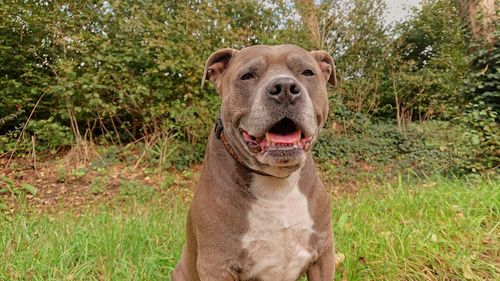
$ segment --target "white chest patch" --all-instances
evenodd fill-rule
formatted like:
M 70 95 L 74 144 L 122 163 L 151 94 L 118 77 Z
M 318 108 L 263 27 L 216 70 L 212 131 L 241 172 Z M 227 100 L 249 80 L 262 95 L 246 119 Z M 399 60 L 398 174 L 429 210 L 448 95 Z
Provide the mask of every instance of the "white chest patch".
M 308 249 L 309 239 L 313 231 L 313 221 L 309 213 L 307 199 L 300 191 L 298 185 L 298 178 L 301 171 L 297 171 L 285 180 L 256 175 L 250 189 L 257 199 L 248 214 L 249 230 L 242 238 L 242 244 L 252 262 L 248 278 L 257 277 L 264 281 L 296 281 L 303 269 L 312 260 L 312 254 Z

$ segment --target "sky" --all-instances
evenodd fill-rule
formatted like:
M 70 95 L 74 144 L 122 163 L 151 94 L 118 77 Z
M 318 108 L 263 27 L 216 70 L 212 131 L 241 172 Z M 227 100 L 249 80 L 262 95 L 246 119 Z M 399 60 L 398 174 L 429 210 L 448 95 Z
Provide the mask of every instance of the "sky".
M 403 19 L 407 16 L 409 15 L 407 7 L 405 10 L 405 6 L 419 6 L 419 4 L 420 0 L 386 0 L 387 6 L 387 20 L 390 24 L 390 22 L 399 21 Z

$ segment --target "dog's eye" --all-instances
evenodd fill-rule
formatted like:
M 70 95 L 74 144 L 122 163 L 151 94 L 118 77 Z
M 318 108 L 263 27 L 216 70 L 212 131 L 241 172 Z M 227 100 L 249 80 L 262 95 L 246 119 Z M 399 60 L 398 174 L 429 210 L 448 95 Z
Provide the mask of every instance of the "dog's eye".
M 242 80 L 249 80 L 255 78 L 255 76 L 253 74 L 249 72 L 250 73 L 246 73 L 244 74 L 239 78 Z
M 315 73 L 311 70 L 307 69 L 308 70 L 304 70 L 302 73 L 303 76 L 313 76 L 314 74 Z

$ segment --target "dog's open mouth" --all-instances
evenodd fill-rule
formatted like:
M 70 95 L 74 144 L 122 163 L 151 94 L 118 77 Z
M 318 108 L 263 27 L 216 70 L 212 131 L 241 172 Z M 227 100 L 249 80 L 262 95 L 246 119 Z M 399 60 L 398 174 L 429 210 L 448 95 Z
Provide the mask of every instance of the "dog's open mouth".
M 248 132 L 243 130 L 242 135 L 250 150 L 255 153 L 264 153 L 270 151 L 279 151 L 302 150 L 307 151 L 310 147 L 313 136 L 305 136 L 298 126 L 291 120 L 287 118 L 284 118 L 271 127 L 265 134 L 264 136 L 258 137 L 250 135 Z

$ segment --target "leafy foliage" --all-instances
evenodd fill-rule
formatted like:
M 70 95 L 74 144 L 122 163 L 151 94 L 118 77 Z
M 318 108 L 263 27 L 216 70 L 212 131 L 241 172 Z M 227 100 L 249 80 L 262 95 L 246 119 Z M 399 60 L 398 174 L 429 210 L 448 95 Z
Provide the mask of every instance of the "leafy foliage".
M 492 44 L 487 44 L 486 41 L 478 40 L 471 42 L 470 69 L 462 89 L 462 93 L 466 102 L 465 106 L 462 106 L 463 114 L 456 119 L 463 124 L 466 131 L 464 137 L 469 141 L 471 148 L 471 153 L 467 154 L 464 169 L 469 172 L 476 172 L 487 173 L 496 172 L 500 166 L 500 153 L 498 148 L 500 147 L 500 117 L 498 113 L 500 112 L 500 46 L 498 24 L 497 29 L 493 36 L 497 40 Z
M 437 121 L 429 121 L 425 123 L 415 123 L 410 126 L 402 134 L 392 122 L 382 122 L 374 123 L 363 115 L 359 113 L 343 113 L 342 117 L 337 118 L 338 122 L 334 122 L 334 128 L 326 131 L 319 139 L 314 148 L 314 154 L 319 161 L 328 165 L 351 168 L 356 170 L 363 169 L 373 170 L 394 176 L 402 172 L 414 172 L 428 174 L 439 172 L 444 173 L 459 172 L 463 165 L 461 158 L 471 149 L 464 142 L 459 141 L 464 133 L 462 129 L 449 122 Z M 436 134 L 436 132 L 446 132 L 446 134 Z
M 385 116 L 389 113 L 396 114 L 395 105 L 399 107 L 404 118 L 411 120 L 427 120 L 432 118 L 449 119 L 457 114 L 456 107 L 463 103 L 463 96 L 460 91 L 468 65 L 466 45 L 459 15 L 454 1 L 446 0 L 424 1 L 420 10 L 414 10 L 411 19 L 396 26 L 397 39 L 391 43 L 390 50 L 391 55 L 387 60 L 388 64 L 385 70 L 386 77 L 381 83 L 385 93 L 382 98 L 381 105 L 383 109 L 377 114 Z M 398 105 L 395 104 L 394 94 L 398 94 Z
M 319 44 L 311 41 L 310 31 L 305 25 L 297 3 L 279 0 L 225 1 L 220 0 L 179 2 L 147 0 L 135 1 L 7 1 L 0 3 L 0 154 L 16 151 L 18 155 L 32 154 L 33 150 L 56 152 L 87 140 L 113 147 L 122 147 L 126 144 L 143 148 L 145 157 L 137 161 L 148 161 L 160 168 L 183 168 L 202 159 L 207 135 L 217 115 L 219 99 L 212 86 L 201 90 L 200 83 L 205 59 L 215 50 L 225 47 L 240 48 L 251 45 L 293 43 L 309 49 Z M 332 92 L 330 100 L 332 110 L 327 137 L 323 137 L 318 148 L 320 158 L 325 159 L 332 149 L 338 149 L 330 157 L 357 152 L 362 161 L 378 163 L 403 160 L 409 168 L 418 161 L 407 155 L 426 150 L 427 146 L 408 152 L 426 141 L 412 135 L 410 123 L 416 120 L 458 120 L 467 124 L 468 136 L 481 135 L 477 150 L 468 160 L 472 168 L 479 159 L 490 159 L 480 167 L 494 168 L 498 115 L 492 120 L 490 115 L 498 111 L 498 46 L 487 49 L 480 48 L 468 61 L 467 42 L 456 5 L 452 0 L 423 1 L 421 9 L 413 11 L 409 19 L 392 27 L 384 22 L 385 0 L 312 1 L 321 40 L 319 47 L 326 49 L 335 56 L 339 85 Z M 339 117 L 344 130 L 340 140 L 334 127 L 338 122 Z M 382 139 L 378 148 L 371 147 L 370 140 Z M 489 119 L 476 118 L 484 111 Z M 466 76 L 469 61 L 474 67 Z M 393 123 L 393 119 L 399 120 L 397 130 Z M 467 111 L 465 119 L 456 119 Z M 468 171 L 485 170 L 477 167 Z M 470 102 L 465 112 L 463 107 Z
M 500 112 L 500 41 L 497 41 L 493 46 L 489 46 L 476 43 L 475 50 L 471 56 L 471 70 L 467 77 L 463 91 L 468 101 L 475 104 L 479 104 L 482 102 L 486 107 L 490 107 L 493 112 Z M 496 32 L 496 36 L 500 35 L 500 32 Z M 500 121 L 498 115 L 496 121 Z
M 286 41 L 287 34 L 281 35 L 277 24 L 287 27 L 287 23 L 271 20 L 276 9 L 255 1 L 232 1 L 190 2 L 186 5 L 173 2 L 143 1 L 100 1 L 94 2 L 68 1 L 64 4 L 36 2 L 11 2 L 3 4 L 4 23 L 2 27 L 2 53 L 3 63 L 1 79 L 2 89 L 0 113 L 3 132 L 8 132 L 27 120 L 27 116 L 37 100 L 44 94 L 32 120 L 46 120 L 44 124 L 57 123 L 62 132 L 70 128 L 78 139 L 84 136 L 103 137 L 104 141 L 115 143 L 129 142 L 163 129 L 177 134 L 179 140 L 192 145 L 206 139 L 206 129 L 216 116 L 218 100 L 212 89 L 202 91 L 199 83 L 205 58 L 218 47 L 240 47 L 262 43 L 274 44 Z M 43 125 L 39 122 L 31 125 L 32 129 Z M 45 149 L 47 145 L 41 145 L 39 149 Z
M 340 96 L 344 104 L 351 110 L 366 113 L 375 111 L 379 104 L 381 92 L 380 85 L 382 71 L 385 64 L 385 46 L 390 43 L 389 31 L 384 22 L 385 1 L 381 0 L 363 1 L 353 0 L 355 1 L 322 1 L 319 7 L 319 24 L 323 34 L 325 47 L 335 55 L 339 83 L 335 93 Z
M 467 172 L 480 172 L 484 173 L 489 172 L 495 172 L 500 166 L 500 155 L 498 149 L 500 146 L 500 126 L 498 122 L 498 112 L 485 104 L 482 100 L 476 104 L 470 104 L 466 107 L 466 111 L 460 119 L 463 123 L 465 130 L 464 136 L 470 146 L 469 153 L 465 155 L 465 162 L 462 168 Z

